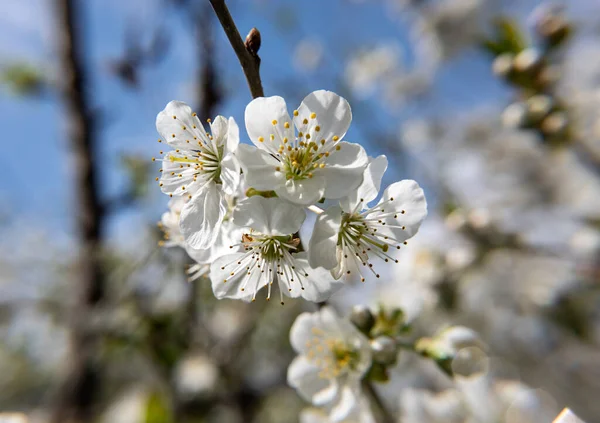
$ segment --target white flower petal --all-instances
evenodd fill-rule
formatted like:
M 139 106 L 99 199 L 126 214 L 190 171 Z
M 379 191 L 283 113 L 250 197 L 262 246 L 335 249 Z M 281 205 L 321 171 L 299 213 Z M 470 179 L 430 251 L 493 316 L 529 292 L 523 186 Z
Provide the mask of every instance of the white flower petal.
M 290 342 L 295 351 L 299 353 L 305 352 L 307 350 L 306 345 L 307 341 L 311 340 L 314 336 L 312 329 L 317 326 L 318 313 L 312 313 L 304 312 L 297 317 L 290 329 Z
M 234 225 L 231 221 L 224 221 L 214 244 L 210 248 L 204 249 L 195 249 L 185 244 L 185 249 L 189 256 L 195 261 L 200 264 L 210 264 L 218 258 L 238 251 L 240 246 L 231 248 L 234 244 L 238 244 L 242 238 L 243 230 Z
M 223 196 L 216 183 L 210 182 L 189 201 L 185 205 L 182 210 L 180 220 L 180 229 L 185 238 L 187 243 L 193 248 L 200 249 L 210 247 L 215 241 L 219 233 L 220 227 L 226 212 L 226 205 Z
M 363 180 L 361 184 L 356 190 L 351 192 L 347 197 L 339 201 L 343 210 L 349 213 L 354 212 L 362 198 L 361 209 L 356 210 L 359 211 L 367 207 L 368 203 L 374 200 L 377 196 L 379 192 L 382 178 L 388 166 L 388 161 L 385 155 L 381 155 L 376 158 L 369 158 L 369 163 L 366 168 L 363 176 Z
M 239 128 L 233 117 L 230 117 L 228 123 L 227 142 L 226 144 L 228 153 L 233 153 L 237 150 L 239 143 Z
M 156 127 L 163 140 L 169 145 L 174 148 L 189 148 L 189 144 L 196 144 L 194 137 L 200 140 L 207 140 L 204 128 L 197 116 L 194 116 L 191 108 L 185 103 L 178 101 L 172 101 L 167 104 L 164 110 L 157 115 L 156 122 Z
M 292 121 L 288 113 L 285 101 L 282 97 L 276 96 L 264 97 L 257 98 L 251 101 L 246 108 L 245 113 L 245 118 L 246 128 L 250 139 L 258 148 L 272 152 L 277 151 L 271 144 L 270 135 L 273 134 L 278 141 L 284 137 L 288 138 L 290 142 L 294 140 Z M 287 121 L 288 128 L 284 128 Z
M 221 171 L 220 178 L 222 182 L 222 187 L 224 192 L 229 195 L 235 195 L 239 187 L 241 179 L 240 169 L 240 165 L 236 157 L 232 154 L 227 154 L 221 162 Z
M 293 290 L 290 296 L 294 297 L 296 292 L 303 298 L 309 301 L 316 302 L 321 302 L 326 300 L 334 293 L 344 286 L 343 282 L 334 280 L 329 271 L 321 267 L 315 267 L 311 268 L 306 257 L 306 253 L 302 252 L 294 255 L 296 259 L 297 267 L 304 270 L 309 275 L 302 279 L 303 290 Z
M 403 180 L 392 184 L 385 190 L 379 204 L 383 202 L 390 202 L 391 204 L 384 207 L 398 211 L 397 218 L 391 215 L 384 219 L 388 227 L 388 231 L 399 241 L 408 239 L 414 235 L 418 230 L 422 222 L 427 215 L 427 202 L 423 191 L 419 185 L 413 180 Z M 404 229 L 398 227 L 404 225 Z
M 306 217 L 305 211 L 301 208 L 282 200 L 278 198 L 265 198 L 261 196 L 254 196 L 244 200 L 237 205 L 233 213 L 233 223 L 241 227 L 249 227 L 262 234 L 274 236 L 280 236 L 291 235 L 298 231 L 303 222 Z
M 175 151 L 171 151 L 166 155 L 162 165 L 162 171 L 160 179 L 160 187 L 163 193 L 167 194 L 171 194 L 175 196 L 188 195 L 193 195 L 196 191 L 202 187 L 203 180 L 202 179 L 194 181 L 196 170 L 192 167 L 189 168 L 185 166 L 182 168 L 182 164 L 179 162 L 169 160 L 169 156 L 180 157 L 185 156 L 185 153 L 176 153 Z
M 299 423 L 330 423 L 328 416 L 322 409 L 314 408 L 306 408 L 301 411 L 299 418 Z
M 350 125 L 352 119 L 352 115 L 350 107 L 347 101 L 338 95 L 330 91 L 320 90 L 312 93 L 305 97 L 298 109 L 298 116 L 294 116 L 294 123 L 300 132 L 307 126 L 303 123 L 306 118 L 311 126 L 320 125 L 319 137 L 329 142 L 335 136 L 342 140 Z
M 219 146 L 225 146 L 227 142 L 226 138 L 228 134 L 228 121 L 224 116 L 219 115 L 214 118 L 210 123 L 211 132 L 214 142 Z
M 314 177 L 301 180 L 293 180 L 295 179 L 286 180 L 284 185 L 275 188 L 275 191 L 279 197 L 296 204 L 307 206 L 315 203 L 322 198 L 325 191 L 325 182 L 324 178 L 318 175 L 314 175 Z
M 309 262 L 311 267 L 322 267 L 329 270 L 333 269 L 338 265 L 337 246 L 342 217 L 342 209 L 338 206 L 334 206 L 328 208 L 316 218 L 311 238 L 309 242 L 308 256 Z
M 359 386 L 349 386 L 345 385 L 342 389 L 335 404 L 332 408 L 330 414 L 330 419 L 335 422 L 342 421 L 352 413 L 359 404 Z
M 287 378 L 288 384 L 297 390 L 301 397 L 310 402 L 316 405 L 323 405 L 332 400 L 337 393 L 337 385 L 333 379 L 325 379 L 319 376 L 320 369 L 314 365 L 304 356 L 298 356 L 293 360 L 288 369 Z
M 253 271 L 249 276 L 245 268 L 236 269 L 238 262 L 246 256 L 243 252 L 234 254 L 226 255 L 216 259 L 212 264 L 210 268 L 210 277 L 214 294 L 219 299 L 227 298 L 240 299 L 247 301 L 251 300 L 255 287 L 257 291 L 266 285 L 267 279 L 261 277 L 260 271 Z M 244 285 L 248 288 L 241 291 Z M 233 270 L 234 275 L 231 274 Z
M 348 268 L 348 264 L 349 260 L 345 256 L 344 251 L 340 248 L 336 248 L 336 256 L 339 263 L 331 270 L 331 274 L 336 280 L 341 278 L 344 274 L 345 270 Z
M 364 171 L 368 163 L 368 157 L 363 147 L 358 144 L 345 142 L 340 142 L 338 145 L 341 150 L 332 152 L 326 163 L 326 168 L 315 170 L 315 178 L 317 175 L 325 177 L 325 197 L 329 199 L 335 199 L 347 196 L 350 192 L 358 187 L 362 183 Z
M 281 171 L 276 170 L 282 166 L 280 162 L 268 153 L 255 147 L 244 144 L 239 144 L 236 155 L 239 160 L 244 173 L 244 176 L 247 186 L 260 190 L 274 190 L 284 185 L 286 181 L 285 176 Z

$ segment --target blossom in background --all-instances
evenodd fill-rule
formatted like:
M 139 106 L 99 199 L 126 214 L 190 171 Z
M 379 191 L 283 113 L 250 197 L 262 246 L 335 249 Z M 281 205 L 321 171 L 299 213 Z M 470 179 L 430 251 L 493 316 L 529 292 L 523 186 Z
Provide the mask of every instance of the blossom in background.
M 162 161 L 162 175 L 160 179 L 160 185 L 163 192 L 172 196 L 186 196 L 189 200 L 181 209 L 180 228 L 187 243 L 195 249 L 209 248 L 215 241 L 226 212 L 225 194 L 234 194 L 240 182 L 240 168 L 234 155 L 239 143 L 239 129 L 232 117 L 228 120 L 218 115 L 210 125 L 212 135 L 207 132 L 198 118 L 187 104 L 172 100 L 158 115 L 156 121 L 157 129 L 163 139 L 173 150 L 166 153 Z
M 361 392 L 361 379 L 371 364 L 371 352 L 368 339 L 355 328 L 348 320 L 338 317 L 331 307 L 327 306 L 314 313 L 304 313 L 298 316 L 290 330 L 290 341 L 293 349 L 300 354 L 291 362 L 287 376 L 288 384 L 296 389 L 304 399 L 319 407 L 325 407 L 329 412 L 330 421 L 341 422 L 350 416 L 367 412 L 360 409 L 366 405 Z M 369 420 L 356 420 L 361 422 Z
M 165 247 L 172 247 L 177 246 L 182 247 L 186 246 L 184 237 L 180 230 L 179 226 L 181 211 L 186 201 L 185 197 L 172 197 L 168 204 L 168 210 L 162 214 L 161 221 L 157 224 L 162 231 L 164 240 L 158 244 Z
M 298 109 L 293 112 L 293 120 L 289 116 L 285 100 L 277 96 L 255 99 L 246 107 L 245 120 L 248 135 L 256 147 L 240 144 L 237 154 L 240 160 L 248 186 L 260 190 L 274 190 L 279 197 L 300 205 L 310 205 L 322 198 L 336 199 L 347 195 L 361 183 L 363 173 L 368 161 L 366 153 L 360 145 L 342 141 L 352 119 L 351 109 L 346 100 L 332 92 L 321 90 L 309 94 L 302 102 Z M 294 126 L 299 130 L 295 135 Z
M 209 248 L 203 249 L 195 249 L 186 243 L 183 235 L 180 230 L 180 219 L 181 211 L 184 205 L 189 199 L 182 197 L 174 197 L 168 202 L 169 210 L 162 215 L 159 225 L 164 235 L 164 241 L 160 241 L 160 245 L 166 247 L 172 247 L 176 246 L 184 248 L 189 257 L 193 259 L 196 263 L 189 267 L 187 272 L 191 281 L 206 275 L 210 269 L 210 264 L 219 257 L 232 252 L 231 245 L 236 244 L 241 238 L 242 234 L 242 230 L 231 222 L 230 216 L 226 213 L 224 221 L 219 230 L 215 241 Z M 232 197 L 224 196 L 228 205 L 228 210 L 231 210 L 233 201 Z
M 378 273 L 373 269 L 372 258 L 377 257 L 387 262 L 398 261 L 388 254 L 390 249 L 397 249 L 418 231 L 419 226 L 427 214 L 427 204 L 423 191 L 415 181 L 405 180 L 393 184 L 386 188 L 380 201 L 373 208 L 367 205 L 377 197 L 383 174 L 387 167 L 387 160 L 384 155 L 371 160 L 366 170 L 362 184 L 348 196 L 340 201 L 340 205 L 330 207 L 317 217 L 309 246 L 309 261 L 312 266 L 320 266 L 330 270 L 337 280 L 345 273 L 351 275 L 352 269 L 356 269 L 364 282 L 364 275 L 360 268 L 362 266 L 379 278 Z
M 300 413 L 299 419 L 299 423 L 377 423 L 370 409 L 369 401 L 365 396 L 361 396 L 358 400 L 358 406 L 354 407 L 352 411 L 345 417 L 341 420 L 333 420 L 330 416 L 330 410 L 323 408 L 310 407 L 306 408 Z
M 215 260 L 211 266 L 210 275 L 214 292 L 217 298 L 231 298 L 249 300 L 254 300 L 258 291 L 267 285 L 267 299 L 270 299 L 273 283 L 277 282 L 283 304 L 283 295 L 291 297 L 302 297 L 311 301 L 324 301 L 338 286 L 324 269 L 310 267 L 304 253 L 295 253 L 298 249 L 300 240 L 294 235 L 300 228 L 306 216 L 303 209 L 277 198 L 266 198 L 259 196 L 253 196 L 242 201 L 237 205 L 233 213 L 233 223 L 245 230 L 240 242 L 230 248 L 241 246 L 243 252 L 225 255 Z

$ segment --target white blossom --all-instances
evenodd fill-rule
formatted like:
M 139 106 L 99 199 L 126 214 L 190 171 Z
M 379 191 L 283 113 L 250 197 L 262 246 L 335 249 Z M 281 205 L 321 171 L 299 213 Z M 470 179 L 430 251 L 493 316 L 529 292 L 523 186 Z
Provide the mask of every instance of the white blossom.
M 176 246 L 184 248 L 189 257 L 193 259 L 196 263 L 188 268 L 187 272 L 191 281 L 207 275 L 210 269 L 210 264 L 219 257 L 232 252 L 231 245 L 236 243 L 241 238 L 242 230 L 231 222 L 230 210 L 232 209 L 233 197 L 226 195 L 225 199 L 228 206 L 228 211 L 225 216 L 223 223 L 218 231 L 215 241 L 210 247 L 203 249 L 196 249 L 186 243 L 183 235 L 180 230 L 180 217 L 182 208 L 189 199 L 184 197 L 173 197 L 169 202 L 169 210 L 162 215 L 159 225 L 164 234 L 164 240 L 160 242 L 160 245 L 166 247 L 172 247 Z
M 335 420 L 330 417 L 330 409 L 324 408 L 310 407 L 303 409 L 299 417 L 300 423 L 377 423 L 369 406 L 369 401 L 365 396 L 361 396 L 349 414 L 341 420 Z
M 344 273 L 349 274 L 356 269 L 364 282 L 364 273 L 359 269 L 361 265 L 378 277 L 378 273 L 373 269 L 372 258 L 377 257 L 387 261 L 399 262 L 387 253 L 392 249 L 400 249 L 402 244 L 416 233 L 427 212 L 427 204 L 423 191 L 415 181 L 405 180 L 392 184 L 384 191 L 381 200 L 373 207 L 368 207 L 368 203 L 377 197 L 383 174 L 387 167 L 387 160 L 384 155 L 371 160 L 365 172 L 363 183 L 350 195 L 340 201 L 340 205 L 330 207 L 317 217 L 309 246 L 309 261 L 312 266 L 320 266 L 330 270 L 336 279 L 341 277 Z
M 188 254 L 196 263 L 187 270 L 190 280 L 194 280 L 206 275 L 210 272 L 210 264 L 220 257 L 233 252 L 239 250 L 239 247 L 230 248 L 241 239 L 242 233 L 242 229 L 233 224 L 231 220 L 226 220 L 222 224 L 216 239 L 213 245 L 206 249 L 195 249 L 189 246 L 184 247 Z
M 181 211 L 186 201 L 185 197 L 172 197 L 168 204 L 168 210 L 162 214 L 161 219 L 158 225 L 162 231 L 164 236 L 164 240 L 160 242 L 160 246 L 171 247 L 176 246 L 185 247 L 185 240 L 179 226 Z
M 304 313 L 297 317 L 290 331 L 290 341 L 295 351 L 299 354 L 290 365 L 287 376 L 288 384 L 296 389 L 304 399 L 319 407 L 325 407 L 329 412 L 330 421 L 340 422 L 357 412 L 357 408 L 364 404 L 360 387 L 361 379 L 371 364 L 371 353 L 368 339 L 353 326 L 348 320 L 338 317 L 331 307 L 327 306 L 314 313 Z
M 245 117 L 246 127 L 250 138 L 256 147 L 245 145 L 239 145 L 238 154 L 248 186 L 261 190 L 274 190 L 279 197 L 300 205 L 310 205 L 322 198 L 337 199 L 347 195 L 361 183 L 363 173 L 368 161 L 365 151 L 360 145 L 342 141 L 352 119 L 350 107 L 345 99 L 332 92 L 321 90 L 309 94 L 290 118 L 284 99 L 278 96 L 254 99 L 246 108 Z M 299 132 L 295 135 L 294 125 Z
M 190 247 L 201 249 L 210 247 L 215 241 L 226 212 L 225 194 L 234 194 L 240 182 L 240 168 L 234 155 L 239 143 L 239 130 L 233 118 L 228 119 L 218 115 L 210 125 L 212 135 L 206 132 L 201 122 L 187 104 L 172 100 L 158 115 L 156 121 L 157 129 L 165 141 L 173 150 L 166 153 L 162 160 L 163 164 L 160 185 L 163 192 L 172 196 L 186 196 L 189 200 L 181 209 L 180 229 Z
M 230 248 L 241 246 L 244 252 L 229 254 L 217 258 L 211 266 L 210 275 L 214 292 L 217 298 L 231 298 L 249 300 L 255 300 L 258 291 L 267 285 L 267 300 L 271 297 L 272 286 L 276 281 L 280 291 L 280 297 L 283 305 L 283 295 L 291 297 L 301 297 L 316 302 L 325 300 L 338 286 L 324 269 L 318 268 L 311 269 L 304 253 L 297 253 L 300 239 L 293 235 L 298 231 L 306 216 L 303 209 L 278 198 L 266 198 L 259 196 L 253 196 L 239 203 L 233 213 L 233 224 L 246 229 L 240 241 Z

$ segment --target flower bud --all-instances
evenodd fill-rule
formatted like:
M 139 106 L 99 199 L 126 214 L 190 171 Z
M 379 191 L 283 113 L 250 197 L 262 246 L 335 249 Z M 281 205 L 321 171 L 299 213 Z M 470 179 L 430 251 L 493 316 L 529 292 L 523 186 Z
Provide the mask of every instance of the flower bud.
M 519 72 L 531 74 L 539 70 L 543 61 L 543 56 L 540 51 L 534 48 L 527 48 L 517 54 L 513 61 L 513 65 L 516 71 Z
M 529 116 L 533 121 L 538 122 L 545 118 L 551 110 L 553 106 L 553 101 L 551 97 L 547 95 L 534 95 L 527 100 L 528 112 Z
M 536 35 L 547 44 L 551 46 L 556 46 L 562 43 L 571 33 L 571 26 L 564 16 L 563 11 L 563 7 L 555 5 L 543 5 L 534 10 L 531 21 Z
M 513 54 L 509 53 L 505 53 L 496 57 L 492 65 L 492 70 L 495 75 L 500 78 L 508 78 L 513 70 L 513 64 L 514 58 Z
M 360 330 L 365 333 L 368 333 L 375 323 L 375 319 L 372 313 L 368 307 L 364 305 L 355 305 L 352 309 L 350 316 L 350 321 Z
M 486 373 L 489 365 L 489 360 L 485 352 L 481 349 L 475 346 L 463 348 L 457 351 L 451 363 L 451 367 L 453 375 L 459 375 L 465 377 L 470 377 Z
M 372 357 L 375 362 L 386 365 L 393 365 L 396 361 L 398 352 L 396 342 L 392 338 L 385 336 L 380 336 L 370 341 L 371 349 L 372 353 Z
M 478 334 L 472 329 L 462 326 L 453 326 L 439 332 L 432 338 L 422 338 L 418 340 L 415 347 L 416 351 L 435 360 L 452 360 L 460 349 L 473 346 L 479 347 L 484 345 L 479 338 Z
M 527 126 L 529 119 L 528 112 L 528 108 L 526 104 L 522 102 L 518 102 L 510 105 L 506 108 L 502 114 L 502 121 L 504 126 L 508 128 L 517 129 L 525 128 Z
M 252 28 L 246 37 L 245 42 L 245 46 L 248 51 L 254 56 L 256 56 L 261 46 L 261 34 L 257 28 Z
M 556 111 L 547 116 L 541 123 L 541 130 L 546 134 L 552 136 L 558 136 L 563 134 L 566 130 L 568 125 L 568 121 L 567 117 L 565 113 L 560 111 Z

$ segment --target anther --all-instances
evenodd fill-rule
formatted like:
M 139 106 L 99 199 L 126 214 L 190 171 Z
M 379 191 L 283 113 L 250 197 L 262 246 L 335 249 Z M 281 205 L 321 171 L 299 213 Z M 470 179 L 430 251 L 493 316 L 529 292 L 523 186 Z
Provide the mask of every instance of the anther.
M 273 120 L 272 123 L 272 125 L 277 125 L 277 120 Z
M 261 135 L 258 139 L 259 142 L 264 142 L 264 139 Z
M 315 119 L 316 117 L 316 113 L 312 112 L 314 113 L 311 113 L 310 117 L 311 119 Z
M 303 121 L 303 124 L 308 124 L 308 119 L 305 118 Z

